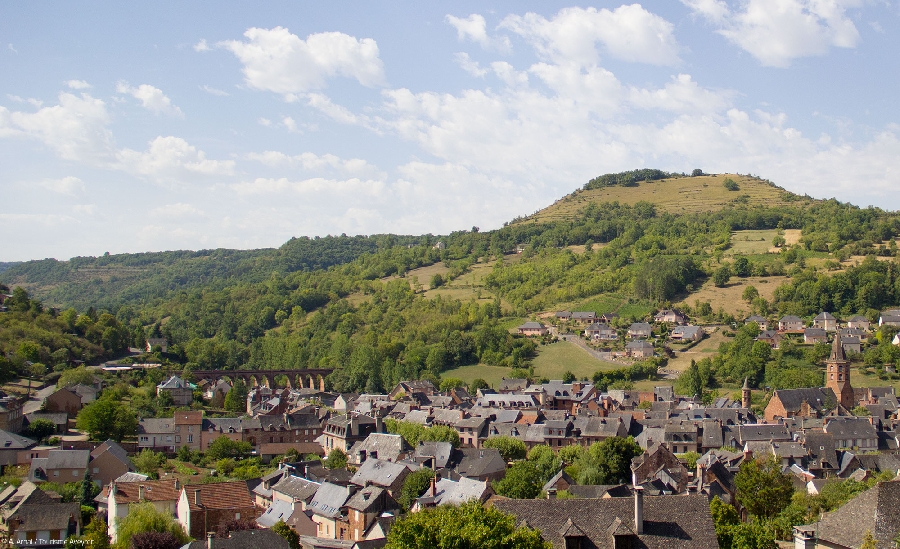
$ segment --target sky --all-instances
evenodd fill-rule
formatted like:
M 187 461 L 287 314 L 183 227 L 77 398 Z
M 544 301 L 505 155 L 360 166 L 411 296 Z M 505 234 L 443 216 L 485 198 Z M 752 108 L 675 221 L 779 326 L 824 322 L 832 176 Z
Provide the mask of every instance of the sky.
M 633 3 L 482 2 L 160 2 L 3 3 L 0 19 L 0 262 L 181 249 L 278 247 L 293 236 L 446 233 L 478 227 L 485 231 L 546 206 L 600 174 L 647 167 L 670 171 L 754 174 L 796 193 L 900 210 L 900 108 L 900 3 L 896 0 L 662 0 Z

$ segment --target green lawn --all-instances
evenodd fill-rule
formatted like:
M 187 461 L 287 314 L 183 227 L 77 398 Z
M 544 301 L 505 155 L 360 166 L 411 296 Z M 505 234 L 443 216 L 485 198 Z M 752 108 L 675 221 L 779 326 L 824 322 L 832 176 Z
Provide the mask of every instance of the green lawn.
M 540 346 L 538 350 L 538 356 L 532 361 L 536 377 L 545 377 L 552 380 L 561 380 L 565 371 L 570 371 L 579 379 L 586 378 L 591 379 L 596 371 L 615 367 L 595 359 L 582 349 L 575 345 L 566 341 L 561 341 L 552 344 Z
M 442 378 L 456 378 L 461 379 L 468 384 L 478 378 L 484 379 L 491 387 L 496 389 L 499 385 L 503 377 L 510 377 L 511 368 L 505 367 L 479 364 L 460 367 L 446 371 L 441 374 Z

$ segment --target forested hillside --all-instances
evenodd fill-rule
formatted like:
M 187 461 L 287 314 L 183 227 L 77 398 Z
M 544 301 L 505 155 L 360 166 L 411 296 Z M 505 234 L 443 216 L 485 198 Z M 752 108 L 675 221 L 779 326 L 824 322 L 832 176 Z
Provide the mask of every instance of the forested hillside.
M 687 206 L 706 197 L 734 196 L 709 211 L 679 211 L 659 203 L 668 193 L 649 193 L 622 174 L 597 178 L 588 183 L 590 198 L 583 191 L 556 203 L 553 217 L 539 213 L 485 233 L 475 228 L 446 235 L 305 238 L 293 239 L 277 250 L 176 252 L 37 261 L 16 266 L 0 276 L 8 285 L 24 284 L 47 303 L 84 311 L 90 306 L 110 312 L 132 340 L 161 335 L 170 339 L 169 358 L 192 368 L 284 368 L 309 366 L 335 368 L 328 383 L 341 390 L 381 390 L 401 379 L 440 374 L 448 369 L 473 363 L 527 368 L 536 344 L 510 334 L 509 328 L 533 313 L 614 293 L 649 305 L 694 304 L 691 295 L 714 275 L 792 278 L 769 300 L 757 298 L 752 306 L 765 314 L 818 312 L 865 313 L 900 302 L 895 262 L 882 260 L 897 254 L 893 238 L 900 234 L 900 216 L 874 208 L 863 209 L 837 202 L 797 197 L 768 183 L 744 176 L 658 178 L 667 175 L 651 171 L 642 175 L 658 190 L 695 178 Z M 486 270 L 482 289 L 463 299 L 424 290 L 428 280 L 417 280 L 415 269 L 439 264 L 444 274 L 428 287 L 466 278 L 475 266 Z M 759 384 L 766 380 L 767 357 L 750 365 L 732 363 L 731 354 L 703 369 L 731 380 L 750 372 Z M 733 235 L 738 231 L 767 231 L 777 236 L 759 252 L 735 255 Z M 621 202 L 601 193 L 611 186 L 636 194 Z M 854 268 L 839 261 L 870 254 L 873 258 Z M 793 230 L 802 235 L 796 244 L 786 245 L 782 233 Z M 756 195 L 741 193 L 753 184 Z

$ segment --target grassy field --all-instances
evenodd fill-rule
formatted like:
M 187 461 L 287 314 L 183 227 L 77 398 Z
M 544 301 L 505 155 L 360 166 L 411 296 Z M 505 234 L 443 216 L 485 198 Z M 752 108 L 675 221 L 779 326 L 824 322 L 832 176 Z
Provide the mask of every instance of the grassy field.
M 687 177 L 640 183 L 637 187 L 624 187 L 616 186 L 586 191 L 579 190 L 557 201 L 554 204 L 518 223 L 539 223 L 563 219 L 571 219 L 592 202 L 600 203 L 617 201 L 620 203 L 633 204 L 639 201 L 653 202 L 659 210 L 677 214 L 710 211 L 718 211 L 739 197 L 747 196 L 747 204 L 783 205 L 789 203 L 784 200 L 786 191 L 759 180 L 734 174 L 720 174 L 695 177 Z M 738 183 L 740 189 L 736 191 L 728 191 L 722 184 L 727 177 Z
M 566 371 L 571 371 L 579 379 L 586 378 L 591 379 L 595 372 L 606 367 L 616 367 L 595 359 L 582 349 L 575 345 L 566 341 L 559 342 L 538 347 L 538 355 L 533 361 L 536 376 L 556 380 L 561 379 Z
M 685 352 L 676 352 L 675 358 L 669 360 L 666 369 L 678 371 L 683 371 L 689 367 L 691 360 L 699 361 L 704 358 L 711 357 L 718 351 L 720 343 L 731 340 L 725 337 L 720 329 L 711 334 L 697 345 Z
M 478 378 L 484 379 L 492 388 L 497 388 L 503 377 L 510 377 L 511 368 L 479 364 L 460 367 L 446 371 L 441 374 L 442 378 L 456 378 L 461 379 L 468 384 Z
M 733 277 L 725 288 L 715 287 L 712 280 L 708 280 L 696 291 L 689 296 L 685 301 L 692 306 L 696 300 L 703 302 L 709 301 L 714 311 L 718 311 L 720 307 L 726 312 L 741 318 L 749 313 L 749 306 L 741 297 L 746 286 L 751 285 L 757 289 L 761 297 L 771 301 L 776 288 L 790 279 L 784 276 L 780 277 L 749 277 L 744 279 Z
M 736 231 L 731 234 L 731 245 L 725 255 L 752 255 L 769 253 L 773 248 L 772 242 L 774 237 L 778 235 L 778 230 L 775 229 L 771 230 L 752 230 Z
M 605 295 L 600 295 L 580 303 L 572 310 L 583 311 L 593 311 L 600 315 L 608 312 L 617 312 L 621 306 L 627 302 L 627 298 L 619 295 L 609 294 Z

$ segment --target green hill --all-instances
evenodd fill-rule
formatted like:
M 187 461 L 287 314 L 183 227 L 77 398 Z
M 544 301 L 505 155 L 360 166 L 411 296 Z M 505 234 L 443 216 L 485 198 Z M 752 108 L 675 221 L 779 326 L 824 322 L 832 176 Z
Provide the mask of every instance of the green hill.
M 690 177 L 682 176 L 640 181 L 630 180 L 624 185 L 619 183 L 600 186 L 588 185 L 558 200 L 554 204 L 519 222 L 542 223 L 571 219 L 583 212 L 588 205 L 615 202 L 632 205 L 640 201 L 652 203 L 660 213 L 685 214 L 719 211 L 726 207 L 769 206 L 792 206 L 812 202 L 811 198 L 798 196 L 759 178 L 734 174 L 717 174 Z M 723 185 L 726 179 L 734 181 L 738 190 L 729 190 Z
M 520 320 L 560 307 L 613 304 L 625 323 L 659 307 L 681 302 L 694 316 L 730 323 L 730 315 L 694 298 L 707 290 L 714 275 L 732 271 L 732 279 L 768 281 L 781 286 L 761 293 L 751 306 L 764 314 L 865 313 L 900 303 L 896 238 L 900 233 L 900 216 L 892 212 L 793 195 L 763 180 L 736 176 L 675 177 L 652 169 L 597 177 L 580 190 L 528 219 L 518 219 L 495 231 L 458 231 L 448 235 L 296 238 L 276 250 L 169 252 L 27 262 L 0 273 L 2 283 L 24 286 L 49 305 L 111 311 L 132 342 L 159 334 L 169 339 L 171 359 L 194 369 L 333 367 L 328 384 L 341 391 L 381 391 L 402 379 L 436 376 L 453 369 L 481 364 L 499 368 L 530 367 L 540 347 L 509 332 Z M 763 365 L 748 362 L 731 367 L 727 378 L 747 374 L 756 384 L 764 381 Z M 860 256 L 882 256 L 852 268 L 844 259 Z M 767 245 L 784 233 L 781 247 Z

